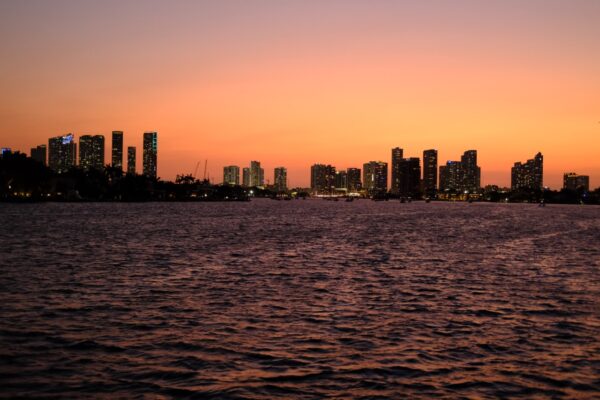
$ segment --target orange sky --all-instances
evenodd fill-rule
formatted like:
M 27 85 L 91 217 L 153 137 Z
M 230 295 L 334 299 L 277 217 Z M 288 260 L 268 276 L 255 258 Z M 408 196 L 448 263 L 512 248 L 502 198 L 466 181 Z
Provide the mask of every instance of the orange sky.
M 274 166 L 287 166 L 290 186 L 308 185 L 311 163 L 331 163 L 340 168 L 359 166 L 370 160 L 389 161 L 391 147 L 403 147 L 407 156 L 422 156 L 423 149 L 438 148 L 440 161 L 458 159 L 465 149 L 478 149 L 483 184 L 509 185 L 511 164 L 531 158 L 539 150 L 545 157 L 545 184 L 559 189 L 564 171 L 589 174 L 592 188 L 600 184 L 600 1 L 428 1 L 422 2 L 382 1 L 238 1 L 216 2 L 184 1 L 46 1 L 0 2 L 0 146 L 28 151 L 34 145 L 46 143 L 48 137 L 71 132 L 76 134 L 103 133 L 109 140 L 111 130 L 125 130 L 125 144 L 140 147 L 144 130 L 159 131 L 158 176 L 171 180 L 179 173 L 192 173 L 198 161 L 208 159 L 210 177 L 220 183 L 223 165 L 247 166 L 252 159 L 261 161 L 271 182 Z

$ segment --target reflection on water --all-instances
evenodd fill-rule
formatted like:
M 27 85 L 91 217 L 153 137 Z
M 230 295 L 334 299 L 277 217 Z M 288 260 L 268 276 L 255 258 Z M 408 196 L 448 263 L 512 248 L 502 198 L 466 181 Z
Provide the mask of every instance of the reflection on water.
M 441 203 L 275 201 L 257 200 L 248 204 L 61 204 L 3 205 L 0 209 L 0 396 L 99 397 L 295 398 L 476 396 L 523 397 L 600 397 L 600 207 Z

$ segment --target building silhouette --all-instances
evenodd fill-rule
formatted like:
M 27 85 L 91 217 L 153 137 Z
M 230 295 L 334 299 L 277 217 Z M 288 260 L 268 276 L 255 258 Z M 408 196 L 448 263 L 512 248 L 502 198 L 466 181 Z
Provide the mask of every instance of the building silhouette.
M 403 149 L 396 147 L 397 148 L 392 148 L 391 153 L 391 193 L 395 194 L 399 194 L 400 176 L 400 164 L 403 159 Z
M 223 182 L 224 184 L 233 185 L 239 185 L 240 181 L 240 170 L 239 166 L 232 165 L 230 166 L 225 166 L 223 169 Z
M 72 167 L 76 165 L 77 146 L 76 145 L 73 134 L 67 134 L 67 135 L 50 138 L 48 146 L 48 163 L 49 167 L 59 174 L 67 171 Z
M 468 150 L 463 153 L 461 158 L 462 178 L 462 186 L 460 190 L 466 193 L 475 193 L 479 192 L 481 186 L 480 181 L 481 172 L 480 168 L 477 164 L 477 150 Z
M 249 178 L 249 186 L 254 187 L 264 187 L 264 170 L 261 166 L 260 161 L 250 161 Z
M 287 169 L 284 167 L 276 167 L 274 170 L 274 190 L 277 192 L 286 192 L 287 190 Z
M 123 131 L 112 131 L 112 144 L 111 161 L 112 167 L 116 168 L 123 169 Z
M 515 162 L 511 170 L 511 189 L 514 190 L 524 189 L 533 190 L 539 190 L 543 189 L 543 156 L 539 151 L 533 159 L 529 159 L 525 163 Z
M 314 164 L 311 168 L 311 191 L 315 194 L 332 194 L 335 189 L 335 185 L 336 169 L 334 166 L 327 164 Z
M 433 149 L 423 151 L 423 178 L 422 180 L 423 184 L 422 186 L 424 195 L 428 197 L 435 197 L 437 191 L 438 175 L 438 159 L 437 150 Z
M 361 172 L 361 168 L 348 168 L 346 172 L 347 172 L 347 187 L 348 193 L 359 193 L 362 189 Z
M 421 170 L 420 163 L 420 159 L 416 157 L 411 158 L 404 158 L 397 161 L 397 183 L 398 185 L 396 193 L 397 194 L 404 197 L 420 197 Z
M 127 149 L 127 173 L 130 174 L 135 174 L 136 172 L 136 147 L 130 146 Z
M 47 146 L 45 145 L 40 145 L 33 148 L 31 148 L 30 153 L 31 158 L 43 164 L 43 165 L 47 165 Z
M 579 175 L 573 172 L 565 173 L 563 177 L 563 189 L 572 190 L 578 190 L 589 191 L 589 176 L 585 175 Z
M 246 167 L 244 168 L 243 169 L 243 178 L 242 183 L 243 181 L 243 186 L 248 187 L 250 187 L 250 168 Z
M 462 192 L 462 166 L 460 161 L 447 161 L 446 165 L 439 167 L 439 187 L 440 191 L 447 192 Z
M 143 135 L 143 174 L 151 178 L 157 178 L 157 132 L 145 132 Z
M 337 171 L 335 177 L 335 187 L 336 191 L 338 191 L 347 192 L 348 188 L 347 171 Z
M 363 182 L 364 188 L 369 195 L 380 195 L 387 192 L 388 168 L 388 164 L 381 161 L 371 161 L 363 165 Z
M 104 167 L 104 158 L 105 146 L 104 148 L 105 141 L 103 135 L 84 135 L 80 137 L 79 144 L 79 166 L 85 170 L 89 170 L 91 168 L 98 170 L 102 170 Z

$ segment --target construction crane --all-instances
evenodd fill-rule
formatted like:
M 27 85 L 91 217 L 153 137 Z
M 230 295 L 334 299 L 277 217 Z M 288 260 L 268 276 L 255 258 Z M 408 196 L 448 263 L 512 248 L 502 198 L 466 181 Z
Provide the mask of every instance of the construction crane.
M 204 169 L 203 180 L 205 180 L 206 182 L 207 176 L 207 161 L 208 161 L 206 158 L 205 163 Z
M 193 175 L 194 179 L 196 179 L 200 163 L 200 161 L 198 161 L 196 165 L 195 170 Z

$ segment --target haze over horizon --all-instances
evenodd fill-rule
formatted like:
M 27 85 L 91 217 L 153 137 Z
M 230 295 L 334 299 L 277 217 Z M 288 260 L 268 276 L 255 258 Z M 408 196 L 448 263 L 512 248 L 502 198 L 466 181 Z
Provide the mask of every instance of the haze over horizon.
M 247 166 L 251 160 L 260 160 L 271 182 L 274 167 L 287 166 L 290 186 L 309 186 L 311 164 L 328 162 L 339 168 L 358 167 L 371 160 L 390 161 L 391 147 L 403 147 L 405 157 L 421 157 L 424 149 L 437 148 L 440 164 L 459 159 L 464 150 L 477 149 L 483 184 L 510 185 L 510 169 L 515 161 L 526 161 L 540 150 L 544 155 L 544 183 L 554 189 L 562 188 L 562 174 L 569 171 L 590 175 L 590 189 L 600 186 L 600 1 L 460 1 L 392 2 L 341 1 L 313 2 L 237 1 L 217 2 L 181 1 L 48 1 L 0 2 L 0 59 L 0 145 L 29 153 L 30 148 L 60 134 L 104 134 L 108 161 L 111 130 L 124 130 L 124 146 L 138 146 L 138 171 L 141 167 L 142 132 L 158 130 L 158 176 L 167 179 L 194 171 L 198 161 L 208 160 L 210 176 L 220 183 L 223 165 Z

